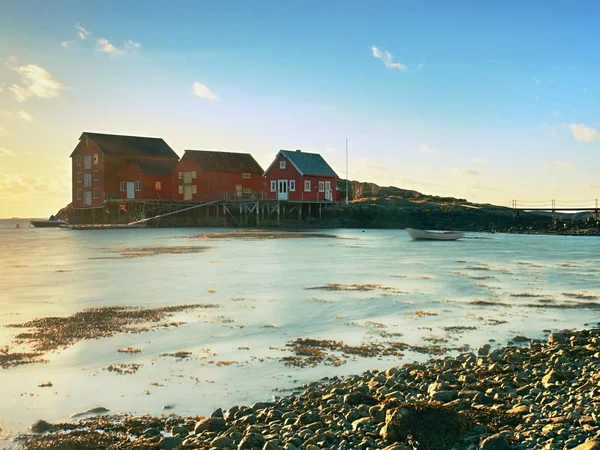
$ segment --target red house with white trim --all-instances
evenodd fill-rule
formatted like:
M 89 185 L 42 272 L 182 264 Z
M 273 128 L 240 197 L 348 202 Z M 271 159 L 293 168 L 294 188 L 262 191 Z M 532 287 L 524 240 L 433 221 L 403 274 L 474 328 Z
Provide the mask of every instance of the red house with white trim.
M 106 199 L 172 199 L 172 170 L 180 157 L 160 138 L 128 136 L 83 132 L 77 145 L 71 155 L 72 161 L 72 205 L 76 208 L 101 206 Z
M 280 150 L 275 159 L 265 173 L 266 188 L 267 192 L 265 197 L 269 199 L 296 201 L 339 201 L 339 193 L 337 189 L 338 176 L 320 154 L 302 152 L 301 150 L 292 151 L 286 150 Z
M 262 197 L 264 188 L 263 170 L 251 154 L 230 152 L 212 151 L 186 150 L 180 161 L 176 164 L 173 174 L 175 188 L 173 198 L 177 200 L 209 201 L 223 199 Z

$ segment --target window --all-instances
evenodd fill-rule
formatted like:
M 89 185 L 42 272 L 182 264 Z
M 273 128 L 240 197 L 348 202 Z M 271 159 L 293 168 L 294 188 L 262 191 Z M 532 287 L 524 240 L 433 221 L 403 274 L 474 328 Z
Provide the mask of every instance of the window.
M 304 191 L 306 192 L 310 192 L 311 190 L 311 182 L 310 180 L 306 180 L 305 182 L 304 180 Z
M 120 191 L 125 192 L 126 190 L 126 183 L 125 181 L 121 181 L 120 184 Z
M 243 179 L 249 179 L 251 178 L 251 174 L 249 173 L 243 173 Z
M 276 192 L 276 180 L 271 180 L 270 183 L 270 191 L 272 192 Z
M 91 155 L 87 155 L 85 156 L 84 157 L 84 169 L 91 169 L 92 163 L 92 157 Z
M 93 156 L 93 164 L 95 165 L 99 164 L 99 155 L 98 153 L 94 153 Z
M 183 179 L 183 172 L 178 172 L 178 177 L 179 179 Z
M 98 199 L 99 197 L 99 190 L 98 188 L 94 188 L 93 191 L 93 197 L 94 199 Z
M 77 189 L 76 194 L 76 196 L 77 200 L 81 200 L 82 198 L 82 191 L 81 189 Z
M 93 179 L 94 181 L 98 181 L 99 179 L 99 172 L 98 170 L 94 170 L 93 175 Z
M 286 161 L 280 161 L 280 169 L 286 169 Z
M 77 156 L 76 158 L 76 162 L 77 166 L 81 166 L 82 164 L 82 156 Z
M 184 189 L 183 185 L 179 185 L 178 188 L 178 192 L 179 194 L 183 194 L 184 190 Z
M 77 182 L 80 183 L 83 181 L 83 176 L 82 172 L 77 172 Z
M 192 194 L 197 194 L 197 185 L 192 185 Z
M 141 183 L 140 181 L 136 181 L 135 184 L 135 191 L 141 191 Z
M 85 173 L 84 176 L 84 187 L 91 187 L 92 181 L 92 174 L 88 173 Z
M 296 189 L 296 181 L 294 180 L 290 180 L 289 183 L 289 191 L 290 191 L 294 192 Z
M 251 188 L 243 188 L 243 194 L 252 194 L 252 192 Z
M 325 191 L 324 187 L 324 183 L 323 181 L 319 181 L 318 188 L 319 192 L 323 192 Z
M 196 171 L 192 171 L 191 173 L 191 177 L 192 179 L 196 179 L 197 177 Z
M 161 183 L 160 181 L 156 181 L 155 184 L 155 190 L 157 191 L 161 191 L 162 189 Z

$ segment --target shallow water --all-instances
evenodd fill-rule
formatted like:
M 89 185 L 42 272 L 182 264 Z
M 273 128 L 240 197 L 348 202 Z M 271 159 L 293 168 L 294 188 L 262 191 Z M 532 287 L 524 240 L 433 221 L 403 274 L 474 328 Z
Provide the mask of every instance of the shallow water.
M 12 339 L 20 330 L 3 326 L 46 316 L 67 316 L 93 306 L 128 306 L 151 307 L 197 303 L 214 303 L 221 307 L 176 313 L 170 320 L 187 322 L 179 327 L 79 342 L 71 347 L 47 355 L 48 364 L 32 364 L 0 370 L 0 428 L 20 432 L 37 419 L 66 420 L 70 414 L 98 406 L 109 408 L 112 412 L 206 414 L 216 408 L 271 399 L 285 389 L 327 376 L 354 374 L 369 369 L 382 369 L 429 356 L 407 351 L 403 358 L 357 358 L 337 367 L 320 365 L 308 368 L 287 367 L 278 359 L 289 354 L 284 345 L 296 338 L 333 339 L 354 345 L 374 341 L 400 341 L 415 345 L 441 338 L 446 346 L 470 345 L 474 349 L 493 338 L 493 345 L 504 344 L 516 335 L 542 339 L 545 330 L 577 328 L 598 323 L 599 311 L 584 304 L 600 303 L 599 269 L 600 265 L 600 238 L 485 234 L 469 233 L 465 239 L 454 242 L 414 242 L 401 230 L 327 230 L 338 239 L 314 238 L 292 239 L 191 239 L 186 236 L 228 230 L 217 229 L 153 229 L 80 231 L 53 229 L 14 228 L 15 221 L 0 221 L 0 345 L 21 349 Z M 120 258 L 119 248 L 208 246 L 205 251 Z M 372 284 L 381 286 L 367 291 L 306 290 L 330 284 Z M 115 363 L 142 363 L 136 374 L 120 375 L 105 369 Z M 193 356 L 182 360 L 160 354 L 188 350 Z M 123 347 L 141 348 L 138 354 L 117 353 Z M 454 325 L 475 328 L 456 332 L 443 329 Z M 381 337 L 380 332 L 403 333 L 403 337 Z M 52 388 L 36 387 L 51 380 Z M 577 304 L 578 308 L 555 308 Z M 533 309 L 532 304 L 548 306 Z

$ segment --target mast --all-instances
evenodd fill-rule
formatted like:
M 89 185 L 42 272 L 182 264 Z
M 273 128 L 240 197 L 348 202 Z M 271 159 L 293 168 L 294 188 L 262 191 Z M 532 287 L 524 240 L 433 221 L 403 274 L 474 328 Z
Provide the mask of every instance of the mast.
M 346 205 L 348 205 L 349 201 L 349 188 L 348 169 L 348 138 L 346 138 Z

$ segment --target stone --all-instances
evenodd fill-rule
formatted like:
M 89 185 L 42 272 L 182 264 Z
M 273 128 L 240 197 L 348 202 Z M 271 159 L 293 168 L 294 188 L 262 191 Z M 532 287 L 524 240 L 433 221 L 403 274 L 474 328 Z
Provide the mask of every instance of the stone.
M 183 436 L 184 437 L 188 435 L 189 434 L 189 430 L 186 428 L 182 426 L 174 426 L 173 428 L 172 426 L 171 432 L 174 436 L 177 435 Z
M 382 450 L 413 450 L 412 447 L 407 446 L 399 443 L 395 443 L 387 446 Z
M 233 444 L 232 443 L 231 439 L 225 436 L 220 436 L 211 441 L 211 446 L 217 448 L 222 448 L 229 447 Z
M 203 431 L 218 432 L 225 431 L 227 428 L 225 420 L 226 419 L 214 417 L 208 417 L 210 418 L 205 418 L 197 422 L 195 426 L 194 431 L 197 435 Z
M 507 411 L 507 413 L 512 414 L 525 414 L 529 412 L 529 407 L 526 405 L 518 405 L 514 407 Z
M 262 448 L 265 442 L 264 438 L 261 434 L 252 432 L 245 435 L 238 446 L 238 450 L 257 448 Z
M 320 450 L 322 449 L 318 446 L 313 444 L 309 444 L 305 446 L 305 450 Z
M 478 349 L 478 355 L 481 356 L 486 356 L 489 354 L 491 347 L 491 345 L 490 344 L 486 344 L 484 345 Z
M 179 446 L 183 443 L 183 439 L 179 437 L 164 437 L 159 443 L 159 447 L 163 450 L 171 450 Z
M 500 434 L 495 434 L 486 438 L 480 443 L 479 450 L 510 450 L 510 446 L 507 440 L 504 435 Z
M 263 450 L 281 450 L 281 447 L 274 442 L 273 441 L 270 441 L 266 442 L 262 449 Z
M 343 402 L 352 406 L 356 406 L 364 404 L 369 406 L 373 406 L 379 403 L 377 400 L 371 396 L 365 394 L 357 393 L 352 393 L 344 395 Z
M 211 417 L 216 418 L 224 418 L 223 410 L 220 407 L 211 414 Z
M 458 398 L 458 391 L 454 390 L 444 390 L 440 391 L 432 392 L 430 395 L 432 399 L 442 402 L 449 402 L 454 400 Z
M 599 450 L 600 448 L 600 440 L 591 440 L 584 443 L 573 448 L 572 450 Z
M 39 420 L 30 426 L 30 430 L 36 433 L 44 433 L 51 430 L 53 427 L 53 425 L 43 420 Z

